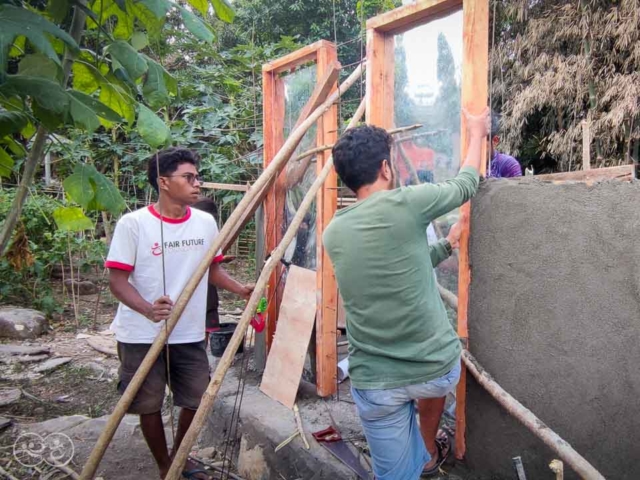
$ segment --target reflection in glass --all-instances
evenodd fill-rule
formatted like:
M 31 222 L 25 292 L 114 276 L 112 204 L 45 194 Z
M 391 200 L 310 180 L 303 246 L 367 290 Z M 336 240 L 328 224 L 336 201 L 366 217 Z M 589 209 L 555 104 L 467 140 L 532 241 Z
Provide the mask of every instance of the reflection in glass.
M 287 189 L 284 215 L 283 230 L 284 234 L 304 197 L 316 178 L 316 168 L 315 155 L 299 161 L 295 160 L 300 154 L 316 146 L 316 126 L 314 125 L 306 133 L 292 157 L 287 167 Z M 283 138 L 287 138 L 295 127 L 303 108 L 311 96 L 316 84 L 316 66 L 312 65 L 297 70 L 283 77 L 285 102 Z M 303 268 L 316 270 L 316 206 L 314 201 L 304 218 L 295 238 L 285 253 L 285 260 Z
M 458 173 L 460 162 L 460 127 L 463 38 L 462 32 L 463 18 L 460 10 L 395 36 L 394 111 L 394 122 L 396 127 L 418 124 L 424 125 L 420 129 L 411 131 L 396 139 L 392 155 L 398 174 L 398 184 L 402 186 L 428 182 L 435 183 L 454 177 Z M 452 257 L 438 266 L 436 273 L 439 283 L 451 292 L 457 292 L 458 276 L 458 266 L 457 257 Z M 458 218 L 458 210 L 437 219 L 427 231 L 428 242 L 433 243 L 448 233 L 449 228 Z M 455 312 L 449 310 L 450 318 L 457 319 Z

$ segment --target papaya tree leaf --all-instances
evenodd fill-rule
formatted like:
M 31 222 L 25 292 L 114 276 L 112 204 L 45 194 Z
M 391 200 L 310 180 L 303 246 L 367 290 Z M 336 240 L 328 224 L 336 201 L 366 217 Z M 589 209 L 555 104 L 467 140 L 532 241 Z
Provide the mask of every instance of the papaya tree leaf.
M 100 121 L 94 111 L 73 95 L 69 95 L 70 99 L 70 110 L 71 116 L 75 124 L 80 127 L 85 129 L 91 133 L 100 127 Z
M 33 11 L 3 3 L 0 7 L 0 73 L 6 72 L 9 47 L 17 36 L 25 36 L 34 48 L 58 64 L 60 64 L 60 60 L 47 34 L 62 41 L 74 52 L 78 52 L 78 46 L 71 36 L 44 17 Z
M 180 7 L 181 14 L 185 27 L 197 38 L 208 43 L 212 43 L 215 37 L 213 33 L 205 23 L 193 13 L 182 7 Z
M 114 215 L 118 214 L 124 210 L 126 206 L 124 199 L 115 184 L 103 174 L 94 169 L 95 171 L 91 179 L 95 187 L 95 200 L 100 211 L 104 210 L 108 211 Z
M 155 113 L 145 106 L 139 103 L 138 116 L 138 132 L 146 143 L 155 148 L 166 145 L 169 141 L 170 137 L 170 130 L 165 124 Z
M 86 106 L 98 116 L 109 121 L 116 122 L 123 122 L 124 118 L 110 108 L 94 98 L 81 92 L 70 90 L 69 95 Z
M 229 1 L 227 0 L 212 0 L 212 4 L 217 17 L 221 20 L 227 23 L 232 23 L 235 17 L 235 13 Z
M 62 78 L 62 70 L 56 63 L 44 55 L 39 53 L 26 55 L 20 62 L 18 68 L 18 73 L 21 75 L 45 78 L 60 82 Z
M 11 134 L 19 132 L 28 125 L 28 118 L 25 114 L 18 112 L 3 110 L 0 113 L 0 138 L 4 137 Z
M 141 55 L 127 42 L 120 40 L 114 42 L 107 47 L 107 51 L 122 65 L 132 80 L 136 80 L 142 76 L 147 70 L 147 63 Z
M 23 97 L 32 97 L 43 108 L 59 114 L 64 112 L 68 105 L 69 99 L 64 89 L 56 82 L 45 78 L 21 75 L 7 75 L 4 84 L 0 85 L 0 92 L 5 92 L 14 93 Z
M 90 180 L 95 169 L 92 165 L 82 164 L 78 164 L 74 169 L 73 173 L 63 181 L 63 186 L 65 191 L 74 202 L 86 209 L 91 201 L 95 196 L 94 188 Z
M 4 149 L 0 148 L 0 178 L 4 177 L 8 177 L 11 175 L 14 165 L 14 161 L 12 158 Z
M 143 93 L 146 100 L 149 105 L 154 108 L 159 108 L 168 104 L 170 100 L 168 88 L 165 79 L 168 74 L 164 68 L 154 61 L 147 57 L 148 72 L 143 87 Z
M 94 223 L 87 217 L 86 217 L 81 208 L 75 207 L 60 207 L 53 211 L 53 216 L 59 230 L 71 232 L 80 232 L 86 230 L 90 230 L 94 229 Z

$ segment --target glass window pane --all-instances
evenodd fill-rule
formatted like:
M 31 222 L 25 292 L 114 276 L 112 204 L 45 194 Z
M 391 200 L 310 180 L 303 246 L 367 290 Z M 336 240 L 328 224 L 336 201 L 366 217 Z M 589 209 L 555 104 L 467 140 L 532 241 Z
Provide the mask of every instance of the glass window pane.
M 398 182 L 401 186 L 429 182 L 440 182 L 455 176 L 459 170 L 460 160 L 460 130 L 463 35 L 463 16 L 460 10 L 395 36 L 394 109 L 394 122 L 396 127 L 423 124 L 420 129 L 408 132 L 396 140 L 392 156 L 398 172 Z M 458 256 L 453 256 L 438 267 L 436 273 L 439 283 L 445 288 L 457 294 L 458 278 Z M 429 228 L 426 233 L 430 244 L 447 234 L 450 227 L 459 218 L 457 210 L 438 219 Z M 456 319 L 455 312 L 449 310 L 450 318 Z
M 316 178 L 316 160 L 315 156 L 299 161 L 295 160 L 300 154 L 316 146 L 316 127 L 314 124 L 306 133 L 292 157 L 287 167 L 287 178 L 289 183 L 286 195 L 283 229 L 284 234 L 308 190 Z M 316 85 L 316 66 L 313 65 L 298 69 L 282 78 L 284 83 L 285 109 L 283 132 L 284 138 L 288 137 L 293 130 L 303 109 L 310 97 Z M 314 201 L 304 219 L 295 238 L 287 250 L 285 260 L 304 268 L 316 270 L 316 206 Z

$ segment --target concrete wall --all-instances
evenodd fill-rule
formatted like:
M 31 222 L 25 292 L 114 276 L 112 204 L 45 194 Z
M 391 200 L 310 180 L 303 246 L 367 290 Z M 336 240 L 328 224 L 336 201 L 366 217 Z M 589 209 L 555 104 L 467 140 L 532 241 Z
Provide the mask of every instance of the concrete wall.
M 640 480 L 640 184 L 609 182 L 588 186 L 581 184 L 554 185 L 533 180 L 494 180 L 484 182 L 472 204 L 470 257 L 472 265 L 469 317 L 470 350 L 502 386 L 567 441 L 610 480 Z M 471 379 L 469 385 L 467 420 L 467 459 L 472 470 L 491 478 L 515 478 L 511 457 L 521 455 L 529 479 L 553 479 L 553 475 L 547 466 L 555 455 L 510 416 Z M 578 478 L 572 471 L 564 478 Z

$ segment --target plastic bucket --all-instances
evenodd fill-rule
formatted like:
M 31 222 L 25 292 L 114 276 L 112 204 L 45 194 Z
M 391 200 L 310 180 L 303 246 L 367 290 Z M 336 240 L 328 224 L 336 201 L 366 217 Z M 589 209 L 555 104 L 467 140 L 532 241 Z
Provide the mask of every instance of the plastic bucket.
M 229 344 L 230 340 L 234 333 L 237 325 L 236 323 L 220 323 L 219 325 L 220 329 L 210 333 L 210 348 L 211 354 L 215 357 L 221 357 Z M 242 342 L 238 350 L 238 353 L 243 352 L 244 342 Z

